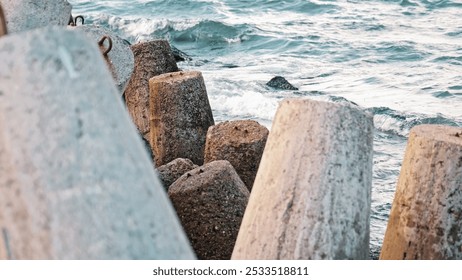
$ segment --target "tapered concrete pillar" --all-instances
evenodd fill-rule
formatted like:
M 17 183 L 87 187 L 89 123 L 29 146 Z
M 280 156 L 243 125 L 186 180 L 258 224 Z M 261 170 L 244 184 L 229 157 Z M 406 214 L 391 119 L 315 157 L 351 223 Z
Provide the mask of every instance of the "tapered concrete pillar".
M 151 127 L 151 142 L 155 156 L 157 166 L 163 165 L 177 158 L 188 158 L 198 165 L 202 165 L 204 161 L 204 151 L 207 131 L 210 126 L 214 125 L 214 121 L 206 90 L 205 84 L 201 73 L 197 71 L 191 71 L 189 72 L 181 72 L 169 73 L 157 76 L 150 79 L 150 103 L 151 113 L 150 117 Z
M 267 139 L 269 132 L 267 128 L 252 120 L 238 120 L 236 121 L 226 121 L 209 128 L 207 135 L 204 157 L 206 163 L 218 160 L 226 160 L 230 162 L 236 170 L 242 180 L 250 191 L 251 191 Z
M 171 162 L 157 168 L 158 175 L 160 180 L 163 184 L 164 187 L 167 191 L 171 184 L 172 184 L 184 174 L 200 166 L 195 165 L 192 161 L 188 159 L 178 158 Z
M 199 259 L 208 260 L 223 260 L 230 259 L 249 196 L 249 192 L 231 164 L 227 161 L 222 160 L 212 162 L 188 172 L 182 176 L 170 186 L 168 193 L 192 245 Z
M 0 174 L 0 259 L 186 259 L 194 257 L 184 233 L 165 192 L 154 172 L 139 136 L 130 120 L 97 45 L 82 33 L 55 27 L 0 37 Z
M 133 74 L 125 91 L 125 98 L 128 110 L 135 124 L 140 132 L 147 141 L 150 141 L 150 126 L 149 121 L 150 115 L 149 92 L 149 81 L 152 77 L 167 73 L 179 71 L 173 53 L 167 40 L 154 40 L 153 41 L 136 44 L 131 47 L 135 60 L 135 65 Z
M 336 104 L 302 99 L 290 99 L 282 102 L 277 112 L 265 149 L 233 253 L 233 259 L 367 259 L 369 252 L 369 221 L 371 197 L 373 124 L 372 117 L 357 109 Z
M 89 25 L 80 25 L 75 27 L 69 27 L 70 29 L 81 30 L 96 44 L 100 44 L 100 48 L 102 52 L 108 51 L 106 55 L 103 54 L 107 66 L 110 70 L 121 96 L 123 94 L 128 83 L 132 75 L 134 68 L 134 57 L 130 48 L 130 44 L 125 40 L 121 38 L 111 30 L 99 26 Z M 101 40 L 106 36 L 107 40 Z
M 0 2 L 4 9 L 9 33 L 17 32 L 39 28 L 49 25 L 56 25 L 65 26 L 68 24 L 71 14 L 72 6 L 65 0 L 1 0 Z
M 404 158 L 381 253 L 380 259 L 392 259 L 396 260 L 407 259 L 462 259 L 462 128 L 434 125 L 422 125 L 413 128 L 410 133 L 406 153 Z

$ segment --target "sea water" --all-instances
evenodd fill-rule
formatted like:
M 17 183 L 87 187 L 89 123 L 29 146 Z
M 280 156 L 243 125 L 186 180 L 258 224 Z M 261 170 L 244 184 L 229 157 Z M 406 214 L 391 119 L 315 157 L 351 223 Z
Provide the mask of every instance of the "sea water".
M 409 131 L 413 126 L 421 124 L 438 124 L 462 126 L 462 0 L 290 0 L 284 1 L 263 0 L 68 0 L 73 6 L 73 15 L 84 15 L 86 23 L 107 26 L 133 44 L 158 38 L 168 39 L 171 44 L 189 55 L 192 60 L 179 63 L 179 68 L 203 71 L 211 105 L 216 122 L 237 119 L 255 119 L 269 128 L 279 103 L 284 98 L 303 97 L 342 103 L 355 103 L 374 115 L 375 131 L 371 226 L 371 249 L 376 253 L 380 250 L 391 206 Z M 299 89 L 298 91 L 277 91 L 264 84 L 276 75 L 283 76 Z

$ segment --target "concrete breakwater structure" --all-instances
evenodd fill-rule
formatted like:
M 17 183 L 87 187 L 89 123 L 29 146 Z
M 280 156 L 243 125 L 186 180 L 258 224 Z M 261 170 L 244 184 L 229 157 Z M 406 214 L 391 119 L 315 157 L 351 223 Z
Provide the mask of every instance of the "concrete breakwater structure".
M 381 253 L 380 259 L 406 260 L 449 259 L 462 259 L 462 128 L 433 125 L 422 125 L 413 128 L 410 133 L 408 144 L 402 166 L 394 200 Z
M 193 71 L 183 72 L 177 72 L 164 74 L 151 78 L 149 82 L 150 88 L 150 128 L 152 146 L 156 161 L 156 166 L 164 165 L 177 158 L 187 158 L 198 165 L 202 165 L 204 161 L 204 152 L 207 132 L 209 127 L 214 125 L 214 121 L 212 111 L 210 106 L 204 81 L 201 73 L 197 71 Z
M 249 196 L 249 192 L 231 164 L 227 161 L 219 160 L 204 165 L 186 173 L 170 186 L 168 193 L 176 210 L 184 228 L 199 259 L 225 260 L 230 259 Z
M 134 68 L 134 56 L 131 50 L 128 42 L 118 36 L 110 30 L 98 26 L 88 25 L 78 25 L 80 26 L 70 27 L 84 32 L 92 41 L 99 44 L 108 67 L 115 81 L 117 87 L 121 95 L 122 95 L 133 72 Z
M 357 108 L 342 106 L 338 104 L 299 99 L 290 99 L 282 102 L 278 110 L 269 136 L 235 246 L 232 259 L 368 259 L 369 249 L 369 220 L 371 199 L 373 118 Z
M 121 50 L 124 54 L 106 53 L 106 41 L 100 41 L 110 31 L 94 26 L 64 27 L 67 23 L 51 21 L 47 24 L 64 26 L 27 31 L 32 25 L 20 30 L 14 27 L 21 17 L 7 19 L 14 33 L 3 37 L 7 29 L 0 14 L 0 259 L 194 259 L 319 259 L 367 259 L 369 252 L 369 224 L 372 172 L 372 117 L 358 107 L 303 99 L 289 99 L 281 102 L 270 132 L 255 121 L 235 120 L 215 124 L 203 77 L 199 71 L 179 71 L 169 44 L 165 39 L 146 42 L 128 47 L 128 43 L 112 34 L 114 51 Z M 423 126 L 412 130 L 380 259 L 462 259 L 461 223 L 462 203 L 462 128 Z M 33 2 L 42 9 L 33 16 L 64 18 L 71 14 L 64 1 L 22 1 L 0 1 L 17 8 L 16 14 L 29 15 L 19 10 Z M 158 177 L 144 148 L 139 135 L 152 146 Z M 123 76 L 114 75 L 114 69 L 121 69 Z M 127 59 L 110 59 L 112 54 Z M 123 92 L 126 108 L 120 99 Z
M 267 139 L 269 133 L 268 129 L 257 122 L 249 120 L 243 121 L 229 121 L 218 124 L 209 128 L 207 134 L 204 157 L 205 163 L 212 162 L 218 160 L 226 160 L 230 162 L 236 170 L 242 180 L 250 191 L 253 185 Z
M 82 33 L 57 26 L 0 37 L 0 231 L 0 259 L 191 259 L 195 257 L 167 196 L 153 170 L 142 143 L 128 114 L 97 46 Z
M 11 33 L 30 30 L 50 25 L 65 26 L 68 24 L 71 14 L 72 7 L 67 0 L 1 0 L 0 3 L 2 6 L 5 14 L 8 31 Z
M 149 79 L 162 74 L 179 71 L 179 70 L 169 44 L 166 40 L 155 40 L 141 43 L 130 46 L 134 55 L 135 63 L 134 71 L 130 79 L 124 94 L 125 99 L 129 113 L 143 138 L 150 142 L 150 125 L 149 121 L 150 117 L 150 96 Z M 152 149 L 152 142 L 150 144 Z

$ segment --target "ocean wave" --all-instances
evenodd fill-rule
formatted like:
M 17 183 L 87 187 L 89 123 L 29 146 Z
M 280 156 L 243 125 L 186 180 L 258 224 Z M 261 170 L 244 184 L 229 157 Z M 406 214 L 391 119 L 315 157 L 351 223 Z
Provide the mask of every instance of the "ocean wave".
M 329 13 L 335 11 L 339 9 L 339 6 L 332 2 L 330 3 L 326 3 L 323 1 L 318 1 L 294 0 L 290 1 L 268 0 L 258 0 L 254 1 L 227 1 L 227 4 L 230 10 L 234 12 L 239 11 L 239 13 L 253 12 L 258 9 L 260 11 L 291 11 L 297 13 L 314 15 L 315 14 Z
M 462 124 L 460 121 L 446 117 L 442 114 L 438 114 L 434 116 L 430 116 L 421 114 L 417 114 L 400 112 L 391 109 L 387 107 L 375 107 L 373 108 L 369 108 L 366 110 L 374 115 L 374 124 L 376 128 L 380 131 L 388 134 L 392 134 L 404 137 L 408 137 L 410 130 L 415 126 L 423 124 L 429 124 L 453 126 L 461 126 Z
M 221 44 L 229 44 L 240 43 L 244 41 L 249 40 L 252 35 L 252 27 L 246 24 L 236 25 L 228 25 L 220 21 L 196 19 L 179 19 L 181 20 L 163 18 L 159 19 L 153 19 L 143 18 L 131 19 L 107 15 L 103 15 L 105 14 L 90 18 L 89 22 L 100 25 L 107 26 L 117 32 L 124 34 L 127 39 L 133 43 L 160 38 L 166 39 L 176 44 L 193 44 L 197 47 L 212 47 Z

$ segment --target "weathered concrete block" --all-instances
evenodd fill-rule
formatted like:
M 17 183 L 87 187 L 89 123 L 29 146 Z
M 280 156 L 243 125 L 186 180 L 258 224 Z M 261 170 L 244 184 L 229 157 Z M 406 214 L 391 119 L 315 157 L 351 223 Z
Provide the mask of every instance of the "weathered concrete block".
M 207 131 L 210 126 L 214 125 L 214 121 L 206 90 L 205 84 L 201 73 L 197 71 L 189 72 L 178 72 L 160 75 L 150 79 L 151 137 L 151 143 L 156 159 L 157 166 L 161 166 L 177 158 L 190 158 L 195 164 L 202 165 L 203 163 L 205 143 Z
M 369 254 L 369 220 L 371 199 L 373 126 L 372 117 L 357 109 L 336 104 L 302 99 L 290 99 L 282 102 L 277 112 L 260 165 L 233 254 L 233 259 L 367 259 Z
M 163 184 L 164 188 L 168 191 L 169 186 L 172 184 L 184 174 L 200 166 L 195 165 L 191 160 L 188 159 L 178 158 L 167 164 L 159 167 L 158 166 L 157 171 L 160 179 Z
M 462 128 L 433 125 L 422 125 L 413 128 L 410 133 L 406 152 L 401 169 L 400 175 L 381 253 L 380 259 L 462 259 Z
M 267 128 L 255 121 L 247 120 L 229 121 L 218 124 L 209 128 L 207 135 L 204 158 L 205 163 L 220 160 L 226 160 L 230 162 L 250 191 L 254 182 L 265 146 L 269 132 Z
M 0 166 L 0 259 L 177 259 L 194 257 L 180 224 L 143 148 L 142 143 L 126 111 L 96 44 L 88 40 L 83 33 L 54 27 L 0 37 Z
M 71 29 L 80 30 L 84 32 L 88 37 L 91 40 L 96 44 L 106 35 L 110 38 L 112 46 L 108 54 L 103 56 L 105 59 L 115 81 L 121 96 L 123 94 L 134 69 L 134 56 L 130 48 L 130 44 L 125 40 L 121 38 L 115 33 L 109 29 L 98 26 L 90 25 L 80 25 L 73 27 L 68 27 Z M 109 42 L 102 42 L 101 49 L 107 49 L 109 46 Z
M 166 40 L 155 40 L 153 41 L 137 44 L 131 47 L 135 60 L 135 64 L 134 71 L 125 91 L 125 98 L 128 110 L 133 121 L 144 138 L 149 141 L 150 129 L 149 119 L 150 115 L 149 94 L 149 81 L 152 77 L 171 72 L 176 72 L 179 70 L 169 44 Z
M 227 161 L 215 161 L 193 170 L 185 174 L 169 187 L 169 195 L 192 245 L 199 259 L 210 259 L 221 260 L 230 259 L 235 242 L 248 200 L 249 196 L 249 192 L 230 163 Z
M 72 6 L 65 0 L 1 0 L 1 5 L 3 6 L 6 17 L 6 20 L 9 33 L 24 31 L 39 28 L 50 25 L 58 25 L 65 26 L 68 24 L 71 14 Z

